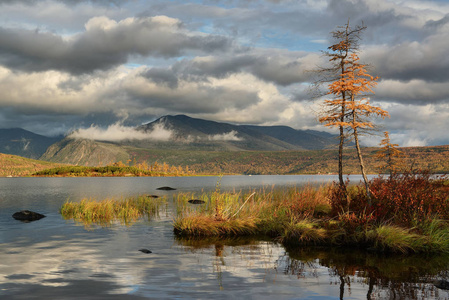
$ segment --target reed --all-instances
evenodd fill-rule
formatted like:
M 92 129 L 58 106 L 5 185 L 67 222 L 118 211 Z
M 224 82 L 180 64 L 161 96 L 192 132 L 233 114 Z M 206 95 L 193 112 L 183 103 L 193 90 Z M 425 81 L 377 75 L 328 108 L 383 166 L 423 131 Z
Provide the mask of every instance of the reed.
M 238 192 L 219 192 L 203 193 L 198 196 L 191 193 L 180 193 L 175 197 L 176 211 L 176 217 L 174 221 L 174 230 L 177 235 L 203 236 L 263 234 L 279 236 L 292 219 L 301 220 L 309 216 L 330 212 L 330 203 L 323 197 L 325 193 L 321 191 L 322 187 L 316 190 L 310 186 L 303 189 L 291 188 L 286 190 L 264 189 L 257 191 L 250 191 L 246 193 Z M 187 202 L 191 199 L 200 199 L 206 203 L 195 207 Z
M 139 197 L 116 200 L 112 199 L 106 199 L 99 201 L 92 199 L 83 199 L 79 202 L 74 202 L 68 201 L 61 206 L 60 212 L 64 219 L 73 219 L 88 226 L 94 223 L 104 226 L 108 226 L 116 221 L 120 221 L 122 224 L 129 225 L 133 223 L 138 219 L 146 215 L 149 219 L 157 214 L 161 205 L 165 202 L 165 198 L 160 198 L 156 199 L 143 196 L 139 196 Z

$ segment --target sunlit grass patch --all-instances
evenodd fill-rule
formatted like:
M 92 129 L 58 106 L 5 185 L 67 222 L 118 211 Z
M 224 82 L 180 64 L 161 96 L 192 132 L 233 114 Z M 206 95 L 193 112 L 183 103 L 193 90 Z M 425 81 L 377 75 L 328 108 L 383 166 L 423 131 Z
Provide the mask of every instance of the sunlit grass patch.
M 161 204 L 165 203 L 165 198 L 160 198 L 156 199 L 144 196 L 139 196 L 139 197 L 116 200 L 112 199 L 105 199 L 101 201 L 97 201 L 94 199 L 83 199 L 79 202 L 74 202 L 68 201 L 61 207 L 60 212 L 64 219 L 73 219 L 88 226 L 94 223 L 104 226 L 111 225 L 113 222 L 118 221 L 125 225 L 129 225 L 145 215 L 149 218 L 156 216 L 158 214 Z
M 320 228 L 316 221 L 305 219 L 298 221 L 293 221 L 289 223 L 284 227 L 284 231 L 279 238 L 281 242 L 291 244 L 320 244 L 324 242 L 327 238 L 327 232 L 324 228 Z
M 258 233 L 257 224 L 257 219 L 249 217 L 244 219 L 218 220 L 211 216 L 193 215 L 183 218 L 179 218 L 174 221 L 174 230 L 176 234 L 183 236 L 201 237 L 212 236 L 236 236 L 253 235 Z
M 283 189 L 263 189 L 259 191 L 250 191 L 245 193 L 225 192 L 216 191 L 202 194 L 197 196 L 191 193 L 180 193 L 175 197 L 176 215 L 174 222 L 174 230 L 176 234 L 181 235 L 199 236 L 232 235 L 264 234 L 278 236 L 283 234 L 288 223 L 292 219 L 302 219 L 306 216 L 312 216 L 316 214 L 326 214 L 330 209 L 330 205 L 320 188 L 316 191 L 309 186 L 300 190 L 295 188 Z M 188 202 L 192 198 L 204 201 L 202 205 L 193 205 Z M 305 237 L 304 241 L 310 238 Z
M 413 233 L 410 229 L 402 228 L 397 226 L 391 225 L 382 225 L 368 232 L 367 233 L 367 239 L 370 240 L 374 243 L 374 247 L 379 250 L 386 251 L 405 253 L 410 253 L 417 252 L 418 248 L 418 245 L 421 240 L 420 235 Z

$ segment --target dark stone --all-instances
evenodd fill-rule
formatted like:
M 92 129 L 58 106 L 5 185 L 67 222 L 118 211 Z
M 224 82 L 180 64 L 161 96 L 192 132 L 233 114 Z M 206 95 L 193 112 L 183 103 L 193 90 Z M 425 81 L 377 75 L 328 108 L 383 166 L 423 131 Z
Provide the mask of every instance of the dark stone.
M 148 249 L 142 248 L 144 249 L 139 249 L 139 251 L 140 251 L 147 254 L 152 253 L 152 251 Z
M 157 195 L 144 195 L 144 197 L 151 198 L 159 198 L 159 196 Z
M 197 199 L 191 199 L 193 200 L 188 200 L 189 203 L 194 204 L 204 204 L 205 202 L 205 201 Z
M 31 221 L 35 221 L 43 218 L 47 216 L 34 212 L 27 210 L 22 210 L 22 211 L 14 213 L 12 216 L 13 218 L 17 220 L 29 222 Z
M 437 280 L 435 281 L 434 282 L 434 286 L 440 289 L 449 290 L 449 282 L 445 280 Z
M 168 191 L 172 190 L 176 190 L 176 189 L 171 187 L 165 186 L 164 187 L 160 187 L 156 189 L 159 190 L 164 190 Z

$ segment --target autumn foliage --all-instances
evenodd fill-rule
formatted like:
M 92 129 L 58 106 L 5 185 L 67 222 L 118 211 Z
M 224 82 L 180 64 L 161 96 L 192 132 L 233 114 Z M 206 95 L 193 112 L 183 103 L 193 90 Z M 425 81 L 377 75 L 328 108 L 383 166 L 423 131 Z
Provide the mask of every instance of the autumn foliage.
M 445 219 L 449 219 L 449 188 L 445 176 L 436 178 L 427 171 L 417 173 L 407 172 L 391 177 L 377 177 L 369 181 L 370 188 L 372 195 L 372 204 L 370 208 L 366 206 L 367 201 L 365 192 L 357 185 L 349 189 L 348 198 L 342 198 L 339 194 L 341 189 L 335 188 L 331 190 L 330 196 L 333 215 L 347 214 L 362 217 L 370 222 L 383 223 L 389 223 L 401 226 L 406 226 L 413 227 L 422 222 L 428 222 L 435 218 Z
M 398 173 L 403 169 L 404 165 L 404 153 L 397 148 L 399 144 L 392 144 L 389 135 L 389 134 L 386 130 L 384 133 L 384 139 L 380 142 L 381 149 L 375 153 L 375 157 L 380 160 L 385 161 L 378 169 L 382 172 L 388 172 L 391 177 Z

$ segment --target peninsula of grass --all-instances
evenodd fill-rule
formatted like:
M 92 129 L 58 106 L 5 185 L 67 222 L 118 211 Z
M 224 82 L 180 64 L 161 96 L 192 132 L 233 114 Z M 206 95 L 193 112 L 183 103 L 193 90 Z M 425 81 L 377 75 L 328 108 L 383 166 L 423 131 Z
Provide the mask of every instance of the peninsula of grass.
M 97 224 L 103 226 L 108 226 L 118 221 L 123 224 L 128 225 L 132 224 L 138 219 L 146 216 L 149 220 L 158 214 L 161 206 L 166 202 L 166 198 L 156 198 L 144 195 L 139 197 L 120 199 L 121 200 L 107 199 L 97 201 L 94 199 L 83 199 L 79 202 L 74 202 L 68 201 L 61 206 L 60 212 L 64 219 L 72 219 L 83 224 L 88 227 L 93 224 Z
M 369 206 L 363 184 L 347 186 L 348 193 L 345 198 L 338 194 L 339 189 L 334 185 L 273 190 L 252 191 L 244 193 L 232 193 L 216 191 L 197 196 L 189 193 L 180 194 L 176 197 L 177 213 L 174 222 L 174 233 L 182 237 L 196 237 L 265 235 L 288 246 L 318 245 L 329 246 L 351 246 L 375 251 L 409 253 L 428 252 L 449 253 L 449 187 L 446 178 L 434 178 L 427 173 L 414 174 L 409 173 L 389 178 L 378 177 L 370 181 L 373 205 Z M 194 205 L 187 201 L 195 198 L 204 201 L 204 204 Z

